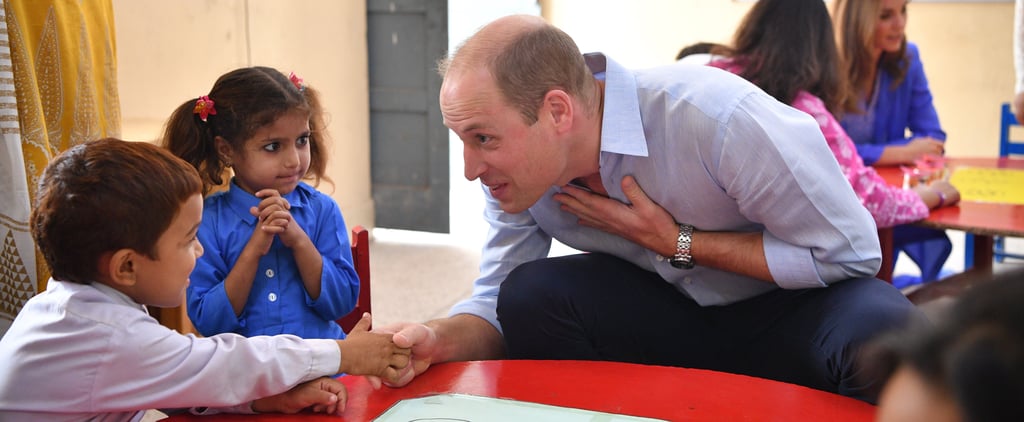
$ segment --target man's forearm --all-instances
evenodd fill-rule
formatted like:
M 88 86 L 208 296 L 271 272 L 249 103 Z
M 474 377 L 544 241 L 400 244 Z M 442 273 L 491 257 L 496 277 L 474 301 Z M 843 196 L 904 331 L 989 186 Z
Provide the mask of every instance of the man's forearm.
M 695 262 L 699 265 L 740 274 L 768 282 L 774 282 L 768 266 L 764 251 L 763 234 L 759 232 L 740 233 L 736 232 L 708 232 L 694 231 L 691 249 Z
M 456 361 L 500 359 L 505 357 L 505 350 L 503 338 L 496 328 L 484 319 L 468 314 L 462 314 L 451 317 L 430 321 L 425 324 L 434 329 L 438 337 L 438 347 L 433 358 L 433 363 Z

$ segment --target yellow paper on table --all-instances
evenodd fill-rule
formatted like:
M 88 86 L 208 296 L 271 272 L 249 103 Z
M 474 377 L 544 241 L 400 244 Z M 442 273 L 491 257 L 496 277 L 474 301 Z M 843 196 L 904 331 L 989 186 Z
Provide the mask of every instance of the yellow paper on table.
M 960 167 L 955 169 L 950 179 L 950 183 L 954 185 L 960 192 L 962 201 L 1001 203 L 1024 205 L 1024 170 L 969 167 Z

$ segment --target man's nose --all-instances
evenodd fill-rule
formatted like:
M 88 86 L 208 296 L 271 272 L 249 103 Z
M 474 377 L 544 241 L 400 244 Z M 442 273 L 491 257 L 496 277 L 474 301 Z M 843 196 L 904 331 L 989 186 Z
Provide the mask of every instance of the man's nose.
M 472 181 L 480 177 L 486 171 L 486 166 L 483 161 L 476 152 L 471 149 L 464 146 L 464 175 L 467 180 Z

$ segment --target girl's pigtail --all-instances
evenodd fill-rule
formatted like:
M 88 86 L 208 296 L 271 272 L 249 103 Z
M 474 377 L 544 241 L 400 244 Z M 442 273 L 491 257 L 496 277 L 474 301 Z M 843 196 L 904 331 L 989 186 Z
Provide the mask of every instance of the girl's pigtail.
M 162 139 L 162 145 L 173 153 L 191 164 L 198 170 L 203 181 L 203 194 L 208 194 L 213 187 L 223 184 L 223 175 L 225 168 L 218 156 L 215 143 L 214 127 L 216 123 L 216 113 L 212 103 L 207 96 L 188 100 L 177 108 L 172 114 L 166 125 Z

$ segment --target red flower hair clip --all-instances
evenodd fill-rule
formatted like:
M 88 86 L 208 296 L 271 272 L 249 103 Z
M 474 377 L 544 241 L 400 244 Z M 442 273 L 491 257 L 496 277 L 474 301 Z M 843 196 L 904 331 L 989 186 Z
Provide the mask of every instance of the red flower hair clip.
M 289 77 L 290 80 L 296 88 L 297 89 L 301 92 L 303 92 L 305 87 L 304 82 L 303 84 L 303 79 L 297 76 L 294 72 L 290 72 Z
M 193 111 L 194 114 L 198 114 L 200 118 L 203 122 L 206 122 L 209 115 L 216 115 L 217 113 L 214 107 L 214 101 L 209 98 L 209 97 L 205 95 L 198 98 L 195 104 Z

